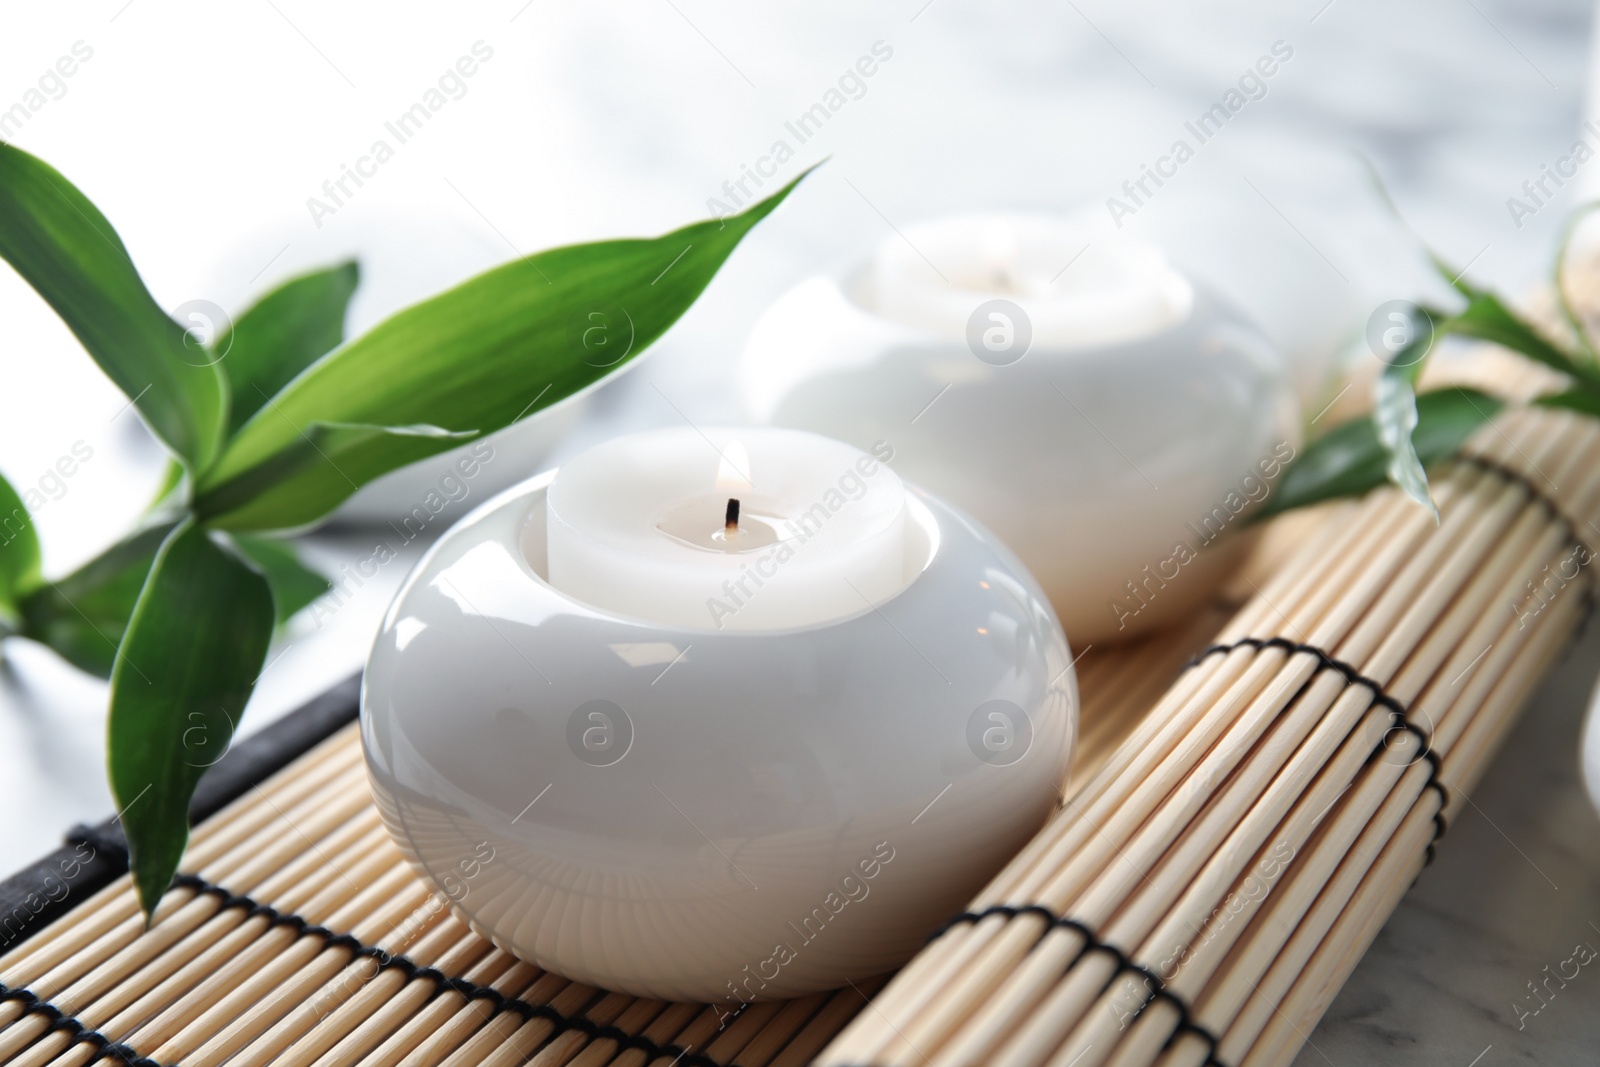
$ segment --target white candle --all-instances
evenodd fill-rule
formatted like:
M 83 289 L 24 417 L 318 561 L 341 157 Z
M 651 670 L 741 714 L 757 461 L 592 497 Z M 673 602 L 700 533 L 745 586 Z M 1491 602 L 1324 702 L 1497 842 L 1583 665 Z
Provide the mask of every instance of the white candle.
M 863 303 L 885 318 L 949 339 L 965 338 L 972 316 L 987 300 L 1012 300 L 1027 315 L 1032 348 L 1076 348 L 1127 341 L 1164 331 L 1188 317 L 1195 297 L 1191 284 L 1150 244 L 1095 235 L 1056 217 L 1000 214 L 952 217 L 914 226 L 882 243 L 864 277 Z
M 535 966 L 586 985 L 661 1000 L 732 1004 L 813 994 L 896 969 L 1033 836 L 1056 806 L 1073 751 L 1077 701 L 1073 657 L 1036 582 L 992 536 L 935 496 L 903 486 L 876 456 L 797 430 L 680 431 L 617 439 L 482 506 L 431 547 L 390 608 L 362 678 L 362 739 L 378 810 L 418 874 L 497 945 Z M 723 633 L 649 621 L 647 615 L 704 627 L 704 586 L 799 540 L 790 523 L 813 528 L 788 562 L 777 565 Z M 741 493 L 738 528 L 726 524 L 728 492 Z M 780 629 L 752 633 L 757 611 Z M 746 534 L 764 545 L 741 553 Z
M 955 217 L 905 229 L 853 270 L 804 281 L 774 303 L 753 328 L 741 364 L 742 392 L 754 420 L 816 432 L 862 447 L 882 437 L 892 441 L 899 475 L 964 509 L 1011 548 L 1045 588 L 1070 638 L 1092 644 L 1185 617 L 1210 595 L 1238 560 L 1243 539 L 1206 548 L 1223 534 L 1240 531 L 1242 503 L 1272 493 L 1296 438 L 1294 410 L 1282 359 L 1249 323 L 1207 288 L 1180 275 L 1151 244 L 1048 216 Z
M 716 630 L 767 631 L 810 626 L 859 614 L 902 590 L 913 575 L 908 573 L 906 494 L 901 480 L 883 464 L 893 454 L 886 444 L 869 453 L 810 433 L 780 429 L 702 429 L 686 427 L 618 437 L 582 453 L 558 470 L 547 495 L 548 580 L 552 586 L 578 600 L 615 613 L 670 626 Z

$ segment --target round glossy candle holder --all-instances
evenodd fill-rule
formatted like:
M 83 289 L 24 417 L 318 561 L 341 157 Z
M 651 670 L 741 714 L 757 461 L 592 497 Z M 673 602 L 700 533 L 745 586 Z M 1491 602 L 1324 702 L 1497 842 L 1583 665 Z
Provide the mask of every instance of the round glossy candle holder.
M 412 864 L 477 932 L 530 963 L 601 988 L 665 999 L 738 1003 L 828 989 L 899 966 L 1038 830 L 1058 800 L 1076 730 L 1076 687 L 1067 645 L 1049 605 L 1024 567 L 986 532 L 937 499 L 912 489 L 909 522 L 922 568 L 900 594 L 836 622 L 783 632 L 723 632 L 663 627 L 577 603 L 543 578 L 546 475 L 489 502 L 443 537 L 419 564 L 393 603 L 365 670 L 360 721 L 369 774 L 384 822 Z
M 1013 549 L 1047 592 L 1069 637 L 1078 645 L 1127 636 L 1184 616 L 1207 597 L 1242 558 L 1241 511 L 1268 495 L 1298 440 L 1296 407 L 1283 359 L 1242 315 L 1198 285 L 1188 314 L 1174 325 L 1138 339 L 1060 348 L 1031 339 L 1021 307 L 1000 299 L 980 306 L 966 339 L 934 335 L 873 312 L 869 271 L 806 280 L 774 303 L 753 329 L 741 360 L 741 391 L 755 421 L 811 431 L 861 447 L 885 439 L 895 450 L 894 470 L 973 515 Z M 1012 323 L 999 351 L 985 345 L 987 311 L 1000 310 Z

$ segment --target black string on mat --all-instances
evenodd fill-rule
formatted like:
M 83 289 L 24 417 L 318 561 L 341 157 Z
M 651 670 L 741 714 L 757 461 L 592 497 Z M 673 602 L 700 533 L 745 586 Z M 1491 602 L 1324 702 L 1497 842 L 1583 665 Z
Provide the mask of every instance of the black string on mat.
M 1192 1033 L 1207 1044 L 1207 1057 L 1204 1067 L 1226 1067 L 1214 1058 L 1219 1040 L 1209 1029 L 1196 1021 L 1188 1003 L 1166 988 L 1166 983 L 1151 969 L 1131 959 L 1123 950 L 1101 939 L 1087 924 L 1067 916 L 1062 916 L 1039 904 L 995 904 L 976 912 L 965 912 L 950 919 L 929 937 L 929 942 L 935 941 L 956 926 L 974 924 L 994 916 L 1001 916 L 1008 920 L 1024 915 L 1032 915 L 1046 920 L 1046 929 L 1040 933 L 1040 940 L 1052 929 L 1069 929 L 1079 934 L 1087 942 L 1080 956 L 1097 950 L 1112 956 L 1117 965 L 1114 974 L 1131 973 L 1144 978 L 1148 986 L 1149 994 L 1134 1015 L 1156 1000 L 1165 1000 L 1178 1012 L 1179 1021 L 1168 1041 L 1168 1046 L 1185 1033 Z M 1067 968 L 1076 965 L 1076 958 Z
M 1565 539 L 1572 548 L 1584 554 L 1583 566 L 1597 558 L 1585 537 L 1579 534 L 1577 524 L 1562 508 L 1556 500 L 1527 475 L 1501 463 L 1475 454 L 1459 453 L 1448 462 L 1480 469 L 1497 476 L 1506 481 L 1520 485 L 1530 497 L 1544 508 L 1564 532 Z M 1580 614 L 1585 626 L 1596 604 L 1596 582 L 1592 579 L 1584 584 Z
M 558 1033 L 576 1031 L 590 1039 L 615 1041 L 617 1053 L 637 1049 L 652 1062 L 661 1057 L 686 1067 L 726 1067 L 718 1061 L 675 1044 L 661 1044 L 610 1025 L 601 1025 L 580 1016 L 568 1016 L 547 1005 L 535 1004 L 505 995 L 499 990 L 444 973 L 435 967 L 421 965 L 402 954 L 394 954 L 364 943 L 348 933 L 340 933 L 233 892 L 191 873 L 175 876 L 172 886 L 216 897 L 222 910 L 245 908 L 247 918 L 266 916 L 270 927 L 288 926 L 299 936 L 319 937 L 327 948 L 345 948 L 357 959 L 372 958 L 378 970 L 399 970 L 408 980 L 420 978 L 435 982 L 434 996 L 448 989 L 469 1000 L 487 1001 L 496 1012 L 511 1012 L 526 1021 L 540 1018 L 552 1024 Z M 12 989 L 0 983 L 0 1001 L 15 1000 L 24 1005 L 25 1012 L 42 1015 L 51 1021 L 51 1028 L 65 1030 L 76 1039 L 94 1044 L 101 1054 L 112 1057 L 128 1067 L 161 1067 L 128 1046 L 116 1043 L 26 989 Z M 748 1005 L 742 1005 L 724 1020 L 724 1025 L 741 1014 Z
M 1223 1067 L 1215 1057 L 1219 1041 L 1215 1034 L 1195 1020 L 1188 1004 L 1165 987 L 1165 982 L 1149 968 L 1131 959 L 1123 950 L 1101 939 L 1088 925 L 1037 904 L 1003 904 L 954 916 L 929 938 L 934 941 L 956 925 L 974 924 L 996 915 L 1010 919 L 1026 914 L 1045 919 L 1046 930 L 1058 928 L 1075 930 L 1086 942 L 1084 952 L 1099 951 L 1110 954 L 1117 963 L 1117 973 L 1135 973 L 1146 980 L 1150 993 L 1140 1009 L 1157 1000 L 1166 1000 L 1179 1013 L 1179 1022 L 1167 1044 L 1186 1033 L 1193 1033 L 1207 1045 L 1206 1067 Z M 1344 678 L 1347 685 L 1360 685 L 1373 692 L 1373 704 L 1388 709 L 1398 727 L 1415 736 L 1422 746 L 1418 756 L 1429 764 L 1429 778 L 1423 790 L 1434 789 L 1441 805 L 1434 817 L 1435 833 L 1428 847 L 1428 861 L 1432 862 L 1436 841 L 1448 829 L 1442 814 L 1449 801 L 1447 789 L 1439 779 L 1441 760 L 1431 746 L 1431 737 L 1411 720 L 1406 706 L 1387 692 L 1383 686 L 1347 662 L 1335 658 L 1320 648 L 1280 637 L 1264 638 L 1247 637 L 1228 644 L 1209 645 L 1186 664 L 1185 671 L 1214 654 L 1227 654 L 1239 648 L 1280 648 L 1292 654 L 1307 653 L 1317 658 L 1320 670 L 1332 670 Z
M 129 1046 L 114 1041 L 98 1031 L 88 1027 L 79 1020 L 62 1012 L 55 1006 L 27 989 L 12 988 L 0 983 L 0 1002 L 14 1001 L 22 1005 L 25 1014 L 39 1015 L 51 1022 L 48 1032 L 58 1030 L 66 1032 L 76 1041 L 86 1042 L 95 1046 L 99 1054 L 111 1058 L 128 1067 L 161 1067 L 156 1061 L 142 1055 Z
M 1279 647 L 1292 654 L 1307 653 L 1317 658 L 1320 669 L 1332 670 L 1344 677 L 1348 685 L 1360 685 L 1374 692 L 1373 703 L 1385 707 L 1393 714 L 1397 726 L 1417 737 L 1422 746 L 1418 756 L 1429 763 L 1429 777 L 1423 788 L 1437 792 L 1440 805 L 1433 818 L 1435 831 L 1427 846 L 1427 864 L 1434 862 L 1438 841 L 1449 828 L 1443 814 L 1449 805 L 1449 793 L 1441 778 L 1441 759 L 1431 746 L 1431 737 L 1412 720 L 1407 707 L 1388 693 L 1380 683 L 1364 675 L 1352 665 L 1334 657 L 1321 648 L 1280 637 L 1266 638 L 1243 638 L 1231 643 L 1208 646 L 1185 665 L 1185 671 L 1215 653 L 1228 653 L 1240 647 L 1264 648 Z M 1585 564 L 1595 558 L 1586 540 L 1578 534 L 1576 524 L 1556 500 L 1524 473 L 1498 462 L 1476 454 L 1458 453 L 1447 462 L 1476 468 L 1519 486 L 1550 515 L 1564 533 L 1564 539 L 1576 550 L 1585 553 Z M 1582 614 L 1586 620 L 1595 606 L 1596 581 L 1584 582 Z
M 196 875 L 185 874 L 175 877 L 173 885 L 220 898 L 222 911 L 235 907 L 247 908 L 247 917 L 266 915 L 270 925 L 290 926 L 301 936 L 321 937 L 327 947 L 342 947 L 352 952 L 354 958 L 371 958 L 379 970 L 398 970 L 409 980 L 420 978 L 435 982 L 435 996 L 447 989 L 467 999 L 487 1001 L 497 1012 L 512 1012 L 527 1021 L 540 1018 L 552 1024 L 558 1032 L 578 1031 L 591 1040 L 614 1040 L 618 1051 L 639 1050 L 652 1060 L 663 1056 L 687 1067 L 725 1067 L 717 1061 L 674 1044 L 662 1045 L 641 1035 L 632 1035 L 614 1026 L 597 1024 L 580 1016 L 567 1016 L 548 1005 L 534 1004 L 508 996 L 498 990 L 447 974 L 434 967 L 421 965 L 402 954 L 391 954 L 376 946 L 366 945 L 348 933 L 337 933 L 297 915 L 282 913 L 245 895 L 235 894 Z
M 1423 788 L 1437 792 L 1440 807 L 1434 816 L 1435 832 L 1427 847 L 1428 863 L 1433 861 L 1437 842 L 1449 828 L 1442 814 L 1449 804 L 1449 792 L 1441 779 L 1442 761 L 1431 745 L 1431 736 L 1413 721 L 1406 706 L 1387 692 L 1381 683 L 1362 674 L 1356 667 L 1331 655 L 1321 648 L 1281 637 L 1262 638 L 1246 637 L 1230 643 L 1209 645 L 1184 665 L 1184 670 L 1194 667 L 1213 654 L 1227 654 L 1239 648 L 1267 649 L 1280 648 L 1292 655 L 1303 653 L 1313 655 L 1319 662 L 1318 670 L 1330 670 L 1342 676 L 1348 685 L 1365 687 L 1373 693 L 1373 704 L 1387 709 L 1393 717 L 1395 726 L 1415 736 L 1422 746 L 1416 758 L 1427 761 L 1429 767 L 1428 779 Z
M 1581 547 L 1588 551 L 1586 540 L 1578 534 L 1576 524 L 1565 512 L 1558 502 L 1529 476 L 1504 464 L 1477 454 L 1459 453 L 1449 459 L 1447 463 L 1473 467 L 1499 477 L 1508 482 L 1518 484 L 1555 519 L 1566 534 L 1566 539 L 1575 547 Z
M 1184 665 L 1185 671 L 1214 654 L 1226 654 L 1244 646 L 1258 650 L 1277 647 L 1291 654 L 1306 653 L 1317 658 L 1320 670 L 1331 670 L 1341 675 L 1348 685 L 1360 685 L 1373 692 L 1373 704 L 1389 709 L 1397 727 L 1417 737 L 1422 747 L 1417 757 L 1429 763 L 1429 778 L 1423 790 L 1434 789 L 1441 805 L 1433 817 L 1434 835 L 1427 847 L 1427 863 L 1433 863 L 1437 842 L 1449 828 L 1442 814 L 1450 802 L 1448 790 L 1440 779 L 1441 759 L 1431 746 L 1431 736 L 1411 720 L 1408 707 L 1388 693 L 1380 683 L 1320 648 L 1281 637 L 1245 638 L 1229 643 L 1209 645 Z M 1009 919 L 1028 914 L 1044 919 L 1049 928 L 1074 929 L 1086 942 L 1083 952 L 1104 951 L 1117 960 L 1118 973 L 1131 972 L 1146 978 L 1153 992 L 1144 1005 L 1163 998 L 1179 1011 L 1180 1021 L 1167 1043 L 1168 1047 L 1186 1032 L 1195 1034 L 1208 1045 L 1204 1067 L 1226 1067 L 1215 1056 L 1219 1041 L 1214 1034 L 1196 1022 L 1184 1001 L 1166 989 L 1158 975 L 1129 959 L 1122 950 L 1101 940 L 1084 922 L 1058 915 L 1040 904 L 1002 904 L 954 916 L 929 937 L 930 944 L 958 925 L 975 924 L 996 915 Z M 1522 487 L 1563 529 L 1566 541 L 1593 561 L 1595 557 L 1584 538 L 1578 535 L 1576 525 L 1555 500 L 1523 473 L 1479 455 L 1457 454 L 1450 462 L 1478 468 Z M 1585 582 L 1583 614 L 1586 619 L 1595 606 L 1596 581 Z

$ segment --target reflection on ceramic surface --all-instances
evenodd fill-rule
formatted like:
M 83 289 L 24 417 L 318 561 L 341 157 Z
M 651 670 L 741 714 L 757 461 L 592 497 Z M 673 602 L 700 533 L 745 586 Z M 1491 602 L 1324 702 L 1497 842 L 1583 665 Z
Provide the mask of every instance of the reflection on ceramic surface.
M 1067 646 L 1047 602 L 1015 558 L 978 527 L 929 495 L 913 492 L 914 546 L 928 564 L 903 593 L 835 624 L 764 634 L 676 630 L 616 616 L 573 601 L 543 582 L 545 476 L 493 500 L 445 536 L 412 574 L 390 611 L 367 666 L 362 703 L 363 738 L 372 785 L 387 826 L 408 857 L 482 934 L 520 957 L 574 979 L 637 995 L 713 1002 L 791 996 L 883 972 L 903 962 L 1037 831 L 1056 801 L 1075 733 L 1076 689 Z
M 896 471 L 974 515 L 1015 551 L 1045 589 L 1072 641 L 1082 644 L 1138 632 L 1183 615 L 1215 588 L 1240 558 L 1239 526 L 1235 508 L 1270 493 L 1284 457 L 1296 448 L 1295 407 L 1282 359 L 1242 316 L 1201 287 L 1186 318 L 1160 333 L 1121 343 L 1053 350 L 1036 344 L 1019 361 L 1001 367 L 978 359 L 966 343 L 932 336 L 871 313 L 860 272 L 842 278 L 816 277 L 791 290 L 768 310 L 750 335 L 740 371 L 745 399 L 756 419 L 812 431 L 862 447 L 883 439 L 894 445 Z

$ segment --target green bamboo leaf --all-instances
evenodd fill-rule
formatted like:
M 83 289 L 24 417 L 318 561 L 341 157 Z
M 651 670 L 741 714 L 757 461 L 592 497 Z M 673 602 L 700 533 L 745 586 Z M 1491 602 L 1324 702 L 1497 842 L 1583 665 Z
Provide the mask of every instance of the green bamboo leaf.
M 1389 479 L 1415 500 L 1430 509 L 1437 523 L 1439 515 L 1429 489 L 1426 473 L 1414 445 L 1412 435 L 1418 423 L 1415 387 L 1433 347 L 1437 334 L 1437 312 L 1420 306 L 1416 311 L 1426 321 L 1411 324 L 1409 340 L 1388 357 L 1375 383 L 1373 421 L 1378 442 L 1387 455 L 1386 472 Z
M 1475 338 L 1499 344 L 1579 380 L 1600 387 L 1600 368 L 1589 361 L 1576 359 L 1540 334 L 1533 326 L 1510 310 L 1495 294 L 1481 290 L 1473 290 L 1467 307 L 1438 324 L 1442 332 Z
M 117 650 L 158 549 L 175 525 L 169 520 L 138 529 L 66 577 L 40 584 L 21 602 L 22 634 L 50 647 L 78 668 L 100 677 L 110 677 L 117 654 Z
M 1554 260 L 1552 275 L 1552 284 L 1564 318 L 1586 361 L 1592 363 L 1600 361 L 1600 355 L 1597 351 L 1586 324 L 1574 307 L 1569 297 L 1567 281 L 1567 265 L 1571 246 L 1581 224 L 1600 208 L 1600 201 L 1590 201 L 1574 209 L 1564 222 L 1561 237 Z
M 697 223 L 655 239 L 616 240 L 557 248 L 504 265 L 398 314 L 312 365 L 244 425 L 198 486 L 198 505 L 214 527 L 274 530 L 301 525 L 323 517 L 367 480 L 419 458 L 412 442 L 373 440 L 356 455 L 291 463 L 292 473 L 256 480 L 257 489 L 242 495 L 230 487 L 300 448 L 307 428 L 317 424 L 428 425 L 488 434 L 599 381 L 654 342 L 693 303 L 744 236 L 789 194 L 794 183 L 734 217 Z
M 1429 509 L 1437 522 L 1440 514 L 1430 492 L 1426 474 L 1411 437 L 1419 422 L 1416 398 L 1411 378 L 1406 373 L 1394 373 L 1387 370 L 1379 376 L 1376 384 L 1373 420 L 1378 441 L 1388 456 L 1386 471 L 1388 478 L 1416 501 Z
M 183 465 L 175 460 L 169 460 L 160 482 L 147 507 L 147 512 L 153 512 L 168 506 L 175 506 L 179 503 L 177 499 L 178 492 L 184 485 L 185 470 Z
M 177 527 L 162 545 L 135 608 L 113 672 L 108 738 L 111 783 L 129 845 L 133 879 L 147 917 L 171 882 L 187 842 L 189 800 L 203 772 L 225 753 L 265 658 L 275 622 L 272 595 L 266 579 L 213 534 L 187 522 Z
M 1478 287 L 1465 279 L 1465 269 L 1458 269 L 1433 250 L 1405 219 L 1371 160 L 1360 155 L 1375 189 L 1397 221 L 1411 233 L 1439 276 L 1469 301 L 1467 307 L 1455 316 L 1433 315 L 1440 332 L 1472 337 L 1500 344 L 1564 373 L 1600 384 L 1600 368 L 1591 359 L 1575 358 L 1561 347 L 1549 341 L 1525 320 L 1510 311 L 1494 293 Z M 1567 302 L 1563 276 L 1566 248 L 1579 217 L 1575 216 L 1569 220 L 1556 261 L 1556 290 L 1564 312 L 1577 335 L 1581 347 L 1591 352 L 1589 341 Z M 1592 206 L 1585 206 L 1579 213 L 1586 213 Z
M 0 475 L 0 626 L 13 630 L 19 625 L 20 601 L 27 590 L 38 583 L 40 576 L 40 545 L 32 518 L 20 496 L 4 477 Z
M 1465 270 L 1456 268 L 1453 264 L 1445 260 L 1431 249 L 1424 246 L 1428 258 L 1437 273 L 1445 279 L 1448 284 L 1460 294 L 1470 299 L 1481 292 L 1464 279 Z
M 291 279 L 259 300 L 216 340 L 213 349 L 230 384 L 231 405 L 229 431 L 234 432 L 307 366 L 339 345 L 344 340 L 344 322 L 351 297 L 359 282 L 359 267 L 354 261 L 333 268 L 313 272 Z
M 1447 322 L 1450 316 L 1436 308 L 1424 305 L 1413 305 L 1414 314 L 1407 316 L 1395 311 L 1389 315 L 1391 323 L 1397 319 L 1408 320 L 1391 325 L 1382 338 L 1387 353 L 1380 356 L 1385 365 L 1382 374 L 1402 374 L 1414 387 L 1439 338 L 1441 323 Z M 1399 348 L 1390 348 L 1391 337 L 1404 340 Z
M 237 547 L 266 577 L 272 590 L 277 622 L 280 626 L 331 588 L 329 579 L 303 562 L 294 546 L 282 539 L 237 534 L 232 538 Z
M 13 146 L 0 141 L 0 254 L 56 311 L 103 370 L 132 400 L 153 431 L 193 469 L 204 469 L 216 455 L 222 443 L 227 407 L 226 383 L 209 355 L 158 305 L 147 290 L 114 228 L 82 193 L 50 166 Z
M 1570 410 L 1600 418 L 1600 392 L 1580 385 L 1569 389 L 1536 398 L 1533 403 L 1538 406 Z
M 1386 483 L 1390 455 L 1379 439 L 1376 425 L 1371 418 L 1361 418 L 1343 424 L 1307 445 L 1285 471 L 1274 493 L 1255 516 L 1262 518 L 1332 499 L 1361 495 Z M 1416 395 L 1417 425 L 1410 436 L 1418 458 L 1425 467 L 1452 456 L 1475 430 L 1489 420 L 1503 406 L 1499 399 L 1473 389 L 1452 386 Z
M 120 642 L 158 549 L 176 523 L 165 521 L 139 529 L 69 575 L 50 583 L 36 583 L 20 605 L 22 623 L 18 632 L 49 647 L 82 670 L 100 677 L 110 677 Z M 273 539 L 237 535 L 236 546 L 268 577 L 280 625 L 329 589 L 328 579 L 301 563 L 292 545 Z
M 217 525 L 236 530 L 276 530 L 300 527 L 313 523 L 362 484 L 381 473 L 454 448 L 478 435 L 472 431 L 452 432 L 433 426 L 391 426 L 315 423 L 265 462 L 214 488 L 195 504 L 197 513 Z

